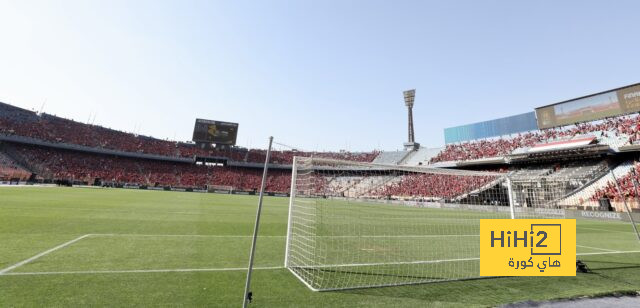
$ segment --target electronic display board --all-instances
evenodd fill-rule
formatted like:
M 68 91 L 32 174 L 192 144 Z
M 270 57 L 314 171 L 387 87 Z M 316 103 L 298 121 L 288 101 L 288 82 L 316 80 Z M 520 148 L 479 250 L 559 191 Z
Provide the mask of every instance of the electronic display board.
M 238 123 L 225 122 L 219 121 L 200 119 L 196 119 L 192 140 L 195 142 L 201 142 L 218 144 L 229 145 L 235 145 L 236 143 L 238 128 Z
M 536 108 L 536 114 L 539 129 L 568 125 L 596 120 L 640 111 L 640 84 L 637 84 L 629 86 L 567 101 L 547 106 Z

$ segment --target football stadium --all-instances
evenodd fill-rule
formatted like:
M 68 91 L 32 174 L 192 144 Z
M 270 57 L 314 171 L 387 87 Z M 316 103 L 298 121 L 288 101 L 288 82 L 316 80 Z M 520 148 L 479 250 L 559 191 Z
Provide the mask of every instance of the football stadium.
M 86 122 L 47 108 L 28 108 L 19 101 L 0 101 L 0 307 L 388 307 L 538 307 L 591 307 L 610 306 L 633 307 L 640 304 L 640 82 L 596 88 L 567 100 L 550 95 L 532 108 L 516 105 L 513 115 L 481 118 L 472 123 L 453 118 L 454 125 L 442 128 L 432 124 L 438 109 L 429 110 L 430 119 L 418 110 L 430 109 L 429 88 L 397 88 L 390 110 L 401 116 L 382 124 L 402 131 L 392 144 L 370 145 L 364 150 L 341 150 L 325 144 L 330 150 L 309 150 L 290 142 L 303 133 L 304 127 L 288 127 L 287 134 L 271 136 L 269 125 L 260 129 L 235 117 L 212 118 L 219 110 L 190 110 L 190 123 L 164 123 L 190 132 L 189 140 L 156 137 L 120 128 L 117 123 L 95 124 L 95 113 Z M 543 267 L 510 258 L 508 274 L 487 274 L 483 231 L 499 220 L 511 222 L 533 219 L 545 230 L 561 220 L 575 222 L 575 230 L 558 229 L 574 235 L 567 243 L 561 234 L 557 253 L 543 243 L 548 233 L 530 231 L 531 256 L 544 255 Z M 421 125 L 443 137 L 444 144 L 435 147 L 414 128 Z M 151 122 L 162 108 L 137 115 L 138 122 Z M 491 248 L 497 241 L 511 249 L 511 236 L 495 237 L 491 230 Z M 342 127 L 338 117 L 319 115 L 327 125 Z M 527 229 L 521 239 L 515 230 L 513 245 L 528 244 Z M 257 135 L 252 147 L 241 145 L 239 139 Z M 286 119 L 275 111 L 266 116 L 285 123 Z M 361 130 L 343 134 L 367 136 L 376 132 Z M 365 123 L 366 115 L 356 115 L 353 121 Z M 568 251 L 570 263 L 557 261 Z M 531 266 L 537 275 L 521 274 Z M 534 234 L 545 236 L 534 245 Z M 135 112 L 114 107 L 116 113 Z
M 637 292 L 640 285 L 640 240 L 636 225 L 640 218 L 638 192 L 640 117 L 640 84 L 606 92 L 618 102 L 619 115 L 593 120 L 589 111 L 578 124 L 553 123 L 559 106 L 541 107 L 534 112 L 446 129 L 445 134 L 453 140 L 441 149 L 424 148 L 409 138 L 404 151 L 336 152 L 306 152 L 295 150 L 248 149 L 234 146 L 238 124 L 197 119 L 192 142 L 162 141 L 0 103 L 2 249 L 0 281 L 6 305 L 131 305 L 144 304 L 235 305 L 242 295 L 261 180 L 267 156 L 264 209 L 256 246 L 253 290 L 259 296 L 255 305 L 285 306 L 314 299 L 320 305 L 409 305 L 451 302 L 463 305 L 494 305 L 522 301 Z M 534 277 L 479 279 L 479 220 L 485 218 L 576 218 L 576 257 L 588 266 L 588 273 L 535 281 Z M 405 91 L 405 103 L 411 111 L 416 91 Z M 413 137 L 413 120 L 409 111 L 408 137 Z M 590 102 L 601 93 L 576 99 Z M 412 295 L 401 300 L 386 295 Z M 527 291 L 531 289 L 539 290 L 534 297 Z M 492 287 L 490 294 L 478 293 Z M 381 297 L 393 302 L 380 303 Z M 575 100 L 558 104 L 577 104 Z

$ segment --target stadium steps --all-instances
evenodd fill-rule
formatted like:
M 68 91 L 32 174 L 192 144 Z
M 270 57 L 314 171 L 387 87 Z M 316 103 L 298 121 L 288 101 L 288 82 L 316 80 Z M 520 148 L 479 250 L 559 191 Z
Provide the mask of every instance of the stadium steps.
M 389 164 L 396 165 L 412 152 L 402 151 L 383 151 L 385 152 L 380 152 L 373 161 L 373 163 L 384 164 Z
M 567 195 L 560 203 L 575 204 L 581 204 L 584 202 L 590 201 L 590 198 L 600 189 L 606 187 L 607 184 L 614 181 L 613 177 L 609 171 L 605 170 L 600 176 L 595 178 L 581 188 Z M 625 161 L 614 168 L 613 172 L 617 178 L 621 178 L 628 174 L 633 167 L 632 161 Z
M 0 152 L 0 179 L 5 178 L 14 177 L 18 177 L 22 179 L 27 179 L 32 172 L 29 171 L 7 155 Z
M 442 148 L 430 148 L 422 147 L 418 149 L 413 151 L 412 151 L 406 156 L 397 164 L 402 165 L 416 166 L 421 164 L 425 165 L 429 162 L 431 158 L 436 156 L 440 152 L 444 149 Z
M 42 176 L 49 175 L 52 173 L 45 168 L 41 166 L 36 166 L 28 163 L 14 148 L 9 146 L 5 144 L 0 143 L 0 152 L 4 154 L 4 155 L 12 160 L 20 167 L 32 173 L 38 174 Z

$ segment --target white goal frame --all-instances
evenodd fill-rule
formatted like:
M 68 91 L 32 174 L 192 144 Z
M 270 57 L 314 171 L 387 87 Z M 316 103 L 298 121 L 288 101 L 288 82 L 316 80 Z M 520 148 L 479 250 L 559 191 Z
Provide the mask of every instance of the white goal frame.
M 345 161 L 330 159 L 302 157 L 294 157 L 292 167 L 292 172 L 291 187 L 288 211 L 287 233 L 284 265 L 289 271 L 309 288 L 314 291 L 330 291 L 373 287 L 396 286 L 423 283 L 427 281 L 413 282 L 415 281 L 378 284 L 367 286 L 362 285 L 331 288 L 316 287 L 294 270 L 295 265 L 291 258 L 292 240 L 294 210 L 298 193 L 296 184 L 299 174 L 299 167 L 300 163 L 318 162 L 331 164 L 335 164 L 338 171 L 341 166 L 353 166 L 356 168 L 368 168 L 386 170 L 391 169 L 403 172 L 421 172 L 428 171 L 436 174 L 449 175 L 459 175 L 463 174 L 474 175 L 486 175 L 500 177 L 503 181 L 507 179 L 506 174 L 491 172 L 457 171 L 453 170 L 436 168 L 403 166 Z M 467 261 L 478 261 L 477 257 L 469 258 L 444 259 L 440 260 L 417 260 L 406 262 L 380 262 L 345 264 L 319 264 L 314 267 L 318 269 L 327 268 L 345 268 L 355 266 L 363 266 L 406 265 L 414 265 L 434 263 L 439 263 Z M 504 200 L 509 204 L 502 209 L 503 214 L 503 218 L 515 218 L 516 212 L 513 207 L 513 201 L 511 197 L 511 182 L 507 180 L 509 195 L 508 200 Z M 374 238 L 376 237 L 383 238 L 387 236 L 368 236 L 364 235 L 363 238 Z M 446 279 L 449 280 L 459 280 L 457 279 Z M 372 201 L 366 199 L 362 201 Z M 425 237 L 430 237 L 430 235 L 425 235 Z M 308 201 L 312 202 L 313 198 Z
M 291 189 L 289 202 L 284 266 L 312 291 L 328 291 L 406 285 L 479 278 L 479 219 L 560 218 L 579 218 L 580 206 L 570 196 L 575 188 L 575 178 L 555 178 L 544 176 L 517 176 L 509 172 L 494 172 L 459 170 L 417 166 L 404 166 L 357 162 L 308 157 L 294 157 L 292 167 Z M 439 190 L 430 187 L 457 185 L 457 191 L 454 196 L 440 190 L 441 195 L 424 195 L 423 183 L 427 183 L 426 193 Z

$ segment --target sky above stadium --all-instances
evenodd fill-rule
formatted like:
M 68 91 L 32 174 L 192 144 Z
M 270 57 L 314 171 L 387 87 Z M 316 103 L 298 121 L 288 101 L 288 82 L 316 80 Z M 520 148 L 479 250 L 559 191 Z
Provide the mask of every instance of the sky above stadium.
M 408 1 L 62 1 L 0 1 L 0 101 L 21 107 L 130 132 L 183 141 L 191 139 L 195 117 L 240 123 L 237 145 L 264 149 L 270 134 L 279 142 L 307 150 L 399 150 L 407 137 L 407 119 L 401 91 L 416 87 L 414 117 L 417 142 L 429 147 L 444 145 L 443 128 L 529 112 L 534 108 L 640 81 L 638 1 Z

